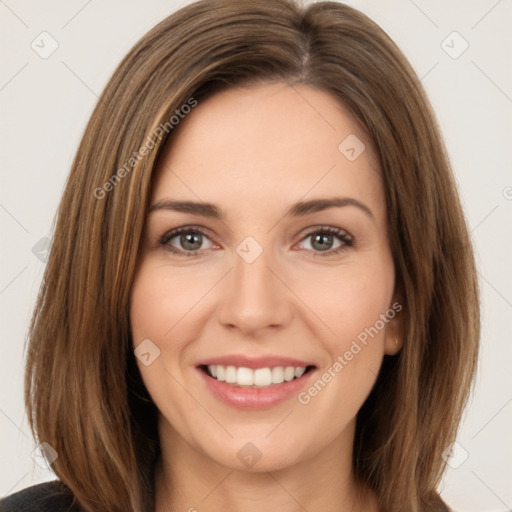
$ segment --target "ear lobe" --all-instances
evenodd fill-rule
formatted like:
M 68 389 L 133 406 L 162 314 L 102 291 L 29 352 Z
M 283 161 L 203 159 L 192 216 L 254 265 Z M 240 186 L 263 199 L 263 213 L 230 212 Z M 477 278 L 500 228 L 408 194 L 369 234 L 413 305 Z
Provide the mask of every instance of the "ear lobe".
M 392 306 L 388 309 L 388 315 L 391 316 L 391 311 L 394 315 L 390 319 L 386 329 L 384 345 L 384 353 L 387 355 L 395 355 L 402 349 L 404 336 L 403 333 L 403 308 L 402 303 L 397 300 L 393 302 Z
M 394 355 L 398 353 L 401 349 L 403 344 L 402 337 L 396 336 L 390 336 L 386 334 L 386 337 L 384 351 L 386 355 Z

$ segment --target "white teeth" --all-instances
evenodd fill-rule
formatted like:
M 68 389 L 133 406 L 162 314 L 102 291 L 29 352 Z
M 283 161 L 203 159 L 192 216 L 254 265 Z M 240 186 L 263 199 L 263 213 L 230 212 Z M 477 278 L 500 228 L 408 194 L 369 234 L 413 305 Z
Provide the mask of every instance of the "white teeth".
M 216 379 L 220 381 L 225 381 L 225 368 L 222 366 L 215 366 L 216 368 Z M 212 374 L 213 376 L 213 372 L 211 372 Z
M 285 381 L 292 381 L 295 376 L 295 368 L 290 366 L 284 369 L 284 377 Z
M 208 373 L 219 381 L 242 386 L 268 387 L 274 384 L 279 384 L 293 380 L 295 378 L 299 378 L 306 372 L 306 367 L 295 367 L 291 366 L 285 367 L 269 367 L 259 368 L 254 370 L 246 367 L 225 366 L 217 365 L 208 365 Z
M 261 368 L 253 371 L 254 375 L 254 384 L 258 386 L 270 386 L 272 383 L 272 376 L 270 368 Z
M 244 367 L 240 367 L 237 371 L 236 377 L 236 381 L 239 385 L 252 386 L 254 383 L 254 372 L 250 369 Z
M 294 372 L 294 376 L 297 378 L 299 378 L 304 374 L 305 370 L 305 368 L 303 367 L 296 367 Z
M 284 371 L 283 367 L 274 367 L 272 370 L 271 378 L 273 383 L 278 384 L 284 382 Z
M 228 383 L 235 383 L 237 380 L 237 374 L 236 367 L 232 366 L 227 366 L 225 372 L 225 382 Z

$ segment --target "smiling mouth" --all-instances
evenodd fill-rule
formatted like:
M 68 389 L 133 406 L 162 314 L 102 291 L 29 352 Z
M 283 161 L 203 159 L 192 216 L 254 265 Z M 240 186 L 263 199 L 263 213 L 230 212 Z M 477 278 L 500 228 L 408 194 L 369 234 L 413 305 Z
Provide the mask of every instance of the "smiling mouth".
M 200 365 L 199 368 L 211 378 L 215 380 L 235 387 L 248 388 L 266 388 L 276 386 L 290 381 L 299 379 L 313 370 L 316 366 L 310 365 L 303 367 L 283 366 L 265 367 L 254 369 L 241 366 L 242 367 L 219 365 Z

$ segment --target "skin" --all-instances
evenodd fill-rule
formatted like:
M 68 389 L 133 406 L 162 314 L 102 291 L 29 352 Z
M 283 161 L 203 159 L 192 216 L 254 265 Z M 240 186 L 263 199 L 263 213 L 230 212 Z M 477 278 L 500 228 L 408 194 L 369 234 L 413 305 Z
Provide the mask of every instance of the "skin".
M 162 209 L 148 213 L 144 244 L 131 295 L 131 320 L 134 348 L 149 337 L 161 353 L 148 367 L 137 361 L 146 387 L 160 412 L 159 429 L 163 455 L 155 470 L 156 511 L 216 511 L 234 510 L 327 511 L 378 510 L 375 495 L 364 487 L 358 502 L 351 460 L 356 415 L 376 380 L 384 354 L 395 354 L 400 348 L 400 315 L 389 321 L 307 405 L 300 404 L 296 396 L 267 410 L 243 411 L 220 402 L 209 392 L 195 366 L 201 359 L 236 353 L 256 356 L 273 354 L 311 361 L 317 368 L 317 378 L 348 350 L 358 334 L 374 324 L 397 300 L 394 294 L 395 271 L 389 242 L 383 183 L 375 153 L 363 129 L 332 94 L 307 86 L 275 83 L 222 91 L 199 104 L 178 126 L 155 171 L 151 205 L 168 198 L 213 203 L 225 212 L 225 220 Z M 185 225 L 205 228 L 200 254 L 188 257 L 173 254 L 158 241 L 171 230 Z M 356 206 L 335 207 L 300 217 L 283 218 L 285 210 L 297 201 L 335 196 L 358 199 L 372 211 L 372 217 Z M 355 242 L 339 254 L 326 255 L 315 243 L 314 228 L 333 226 L 347 231 Z M 367 149 L 354 161 L 349 161 L 337 148 L 350 133 L 365 143 Z M 248 264 L 235 250 L 247 236 L 253 237 L 264 250 L 254 262 Z M 254 444 L 263 456 L 253 467 L 247 467 L 236 455 L 247 442 Z M 192 250 L 177 236 L 167 243 L 184 252 Z M 334 235 L 326 247 L 332 253 L 342 242 Z

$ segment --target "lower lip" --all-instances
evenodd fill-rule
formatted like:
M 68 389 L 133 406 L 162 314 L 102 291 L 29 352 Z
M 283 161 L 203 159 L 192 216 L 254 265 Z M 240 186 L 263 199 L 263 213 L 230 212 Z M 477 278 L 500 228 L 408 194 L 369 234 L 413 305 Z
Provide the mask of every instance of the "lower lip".
M 236 386 L 219 381 L 209 376 L 202 369 L 197 368 L 208 388 L 220 401 L 233 407 L 252 410 L 265 409 L 272 407 L 298 394 L 304 387 L 306 383 L 315 370 L 311 370 L 299 378 L 296 378 L 291 381 L 281 383 L 262 388 L 256 388 Z

